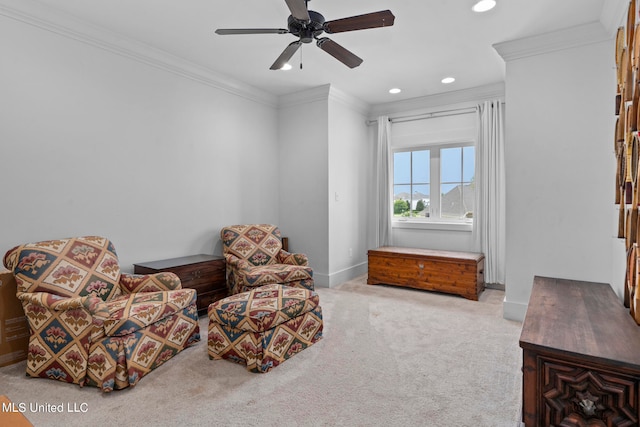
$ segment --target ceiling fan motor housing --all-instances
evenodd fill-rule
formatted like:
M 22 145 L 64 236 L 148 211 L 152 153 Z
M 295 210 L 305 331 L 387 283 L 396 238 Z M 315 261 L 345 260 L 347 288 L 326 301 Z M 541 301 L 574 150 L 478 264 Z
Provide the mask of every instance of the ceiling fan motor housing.
M 317 12 L 309 10 L 310 21 L 308 22 L 299 20 L 290 15 L 288 19 L 288 26 L 290 33 L 300 38 L 303 43 L 308 43 L 312 42 L 314 38 L 320 35 L 324 31 L 323 26 L 325 22 L 324 16 Z

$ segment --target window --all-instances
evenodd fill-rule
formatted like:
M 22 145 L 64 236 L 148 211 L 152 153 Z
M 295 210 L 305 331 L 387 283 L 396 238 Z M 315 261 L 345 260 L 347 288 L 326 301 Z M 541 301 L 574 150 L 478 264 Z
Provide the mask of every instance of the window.
M 475 190 L 474 176 L 475 172 L 475 148 L 472 143 L 457 143 L 459 144 L 432 145 L 416 148 L 395 150 L 393 154 L 393 215 L 395 220 L 410 220 L 429 222 L 471 222 L 473 217 Z

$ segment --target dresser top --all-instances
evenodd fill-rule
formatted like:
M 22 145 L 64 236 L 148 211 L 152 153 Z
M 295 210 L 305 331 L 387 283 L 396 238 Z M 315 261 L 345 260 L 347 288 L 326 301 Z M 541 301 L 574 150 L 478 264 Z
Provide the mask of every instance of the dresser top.
M 566 355 L 575 355 L 596 363 L 605 363 L 640 371 L 640 329 L 608 284 L 542 277 L 535 277 L 529 303 L 520 338 L 520 347 L 533 350 Z
M 206 262 L 225 259 L 223 257 L 219 256 L 204 254 L 196 254 L 198 255 L 193 255 L 175 258 L 153 261 L 138 263 L 134 264 L 134 266 L 143 267 L 151 269 L 157 269 L 157 270 Z

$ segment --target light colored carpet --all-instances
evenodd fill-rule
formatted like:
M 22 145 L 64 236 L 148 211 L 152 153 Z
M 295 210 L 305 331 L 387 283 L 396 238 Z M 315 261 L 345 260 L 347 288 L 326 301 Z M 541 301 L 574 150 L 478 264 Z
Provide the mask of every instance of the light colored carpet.
M 135 388 L 103 394 L 95 388 L 83 388 L 50 380 L 29 378 L 24 375 L 25 362 L 0 369 L 0 393 L 27 407 L 26 416 L 36 426 L 78 426 L 116 424 L 146 426 L 424 426 L 514 427 L 519 425 L 521 394 L 521 352 L 518 345 L 521 323 L 502 319 L 503 291 L 489 289 L 482 293 L 479 302 L 448 295 L 387 286 L 368 286 L 365 275 L 331 289 L 318 288 L 325 323 L 323 339 L 266 374 L 251 374 L 241 365 L 208 359 L 206 343 L 207 317 L 200 318 L 202 341 L 194 347 L 187 349 L 141 380 Z M 36 404 L 53 406 L 64 404 L 64 413 L 31 412 L 29 407 Z M 68 412 L 69 407 L 87 410 L 83 412 Z

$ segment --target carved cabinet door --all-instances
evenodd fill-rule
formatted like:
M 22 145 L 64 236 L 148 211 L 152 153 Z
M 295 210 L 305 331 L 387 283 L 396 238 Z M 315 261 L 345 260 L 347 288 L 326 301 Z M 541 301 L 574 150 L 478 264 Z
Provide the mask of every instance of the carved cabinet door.
M 563 361 L 548 360 L 540 358 L 541 368 L 539 372 L 541 376 L 541 418 L 544 426 L 579 427 L 593 427 L 638 426 L 638 378 L 591 368 L 583 365 L 573 365 Z

